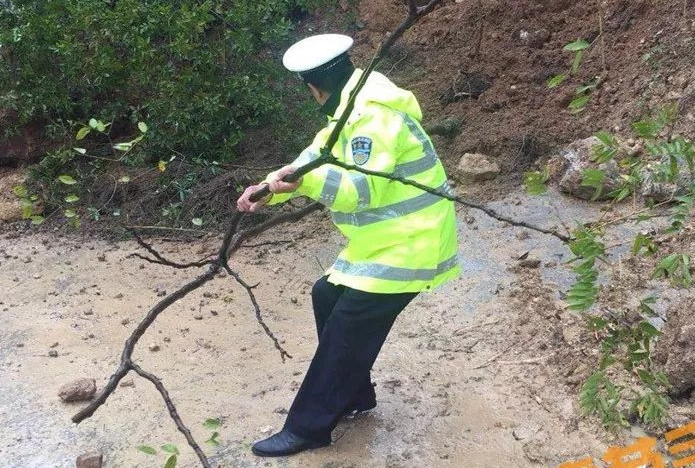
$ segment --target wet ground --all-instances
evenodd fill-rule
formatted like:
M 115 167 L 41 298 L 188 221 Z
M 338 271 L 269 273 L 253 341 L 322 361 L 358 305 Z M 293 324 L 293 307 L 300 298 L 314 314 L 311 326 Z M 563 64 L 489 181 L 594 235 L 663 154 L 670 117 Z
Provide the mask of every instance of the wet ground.
M 241 250 L 234 258 L 234 266 L 249 283 L 261 282 L 257 292 L 267 322 L 294 358 L 284 363 L 256 322 L 245 291 L 223 276 L 182 300 L 161 315 L 136 347 L 137 362 L 162 378 L 182 416 L 200 442 L 212 433 L 201 425 L 206 418 L 221 418 L 219 447 L 204 447 L 213 461 L 223 467 L 439 467 L 502 468 L 551 467 L 567 460 L 601 453 L 607 441 L 594 424 L 578 417 L 576 398 L 544 362 L 513 329 L 514 306 L 507 292 L 520 287 L 518 274 L 510 271 L 524 252 L 541 261 L 540 274 L 558 293 L 570 283 L 572 275 L 560 264 L 570 256 L 560 241 L 548 236 L 505 225 L 479 213 L 460 211 L 460 249 L 464 276 L 430 294 L 420 295 L 399 318 L 374 368 L 379 406 L 371 413 L 338 425 L 332 446 L 286 459 L 269 460 L 256 458 L 249 451 L 252 442 L 280 428 L 316 345 L 309 295 L 312 284 L 339 251 L 341 240 L 321 214 L 306 220 L 303 227 L 278 228 L 272 233 L 272 239 L 294 239 L 295 243 Z M 196 459 L 174 427 L 159 396 L 149 383 L 131 374 L 92 418 L 77 426 L 69 420 L 82 404 L 64 404 L 56 397 L 59 386 L 78 377 L 94 377 L 100 388 L 116 368 L 124 340 L 163 291 L 171 292 L 195 274 L 125 258 L 138 248 L 133 242 L 111 243 L 91 239 L 56 239 L 35 235 L 16 239 L 0 238 L 0 465 L 11 468 L 72 467 L 76 456 L 91 449 L 104 452 L 105 468 L 163 466 L 165 457 L 144 455 L 136 446 L 175 443 L 182 452 L 178 466 L 195 467 Z M 555 196 L 529 198 L 521 193 L 491 205 L 500 211 L 548 227 L 599 216 L 598 207 Z M 217 241 L 181 242 L 152 241 L 172 258 L 184 262 L 214 251 Z M 538 334 L 544 331 L 542 317 L 538 317 Z

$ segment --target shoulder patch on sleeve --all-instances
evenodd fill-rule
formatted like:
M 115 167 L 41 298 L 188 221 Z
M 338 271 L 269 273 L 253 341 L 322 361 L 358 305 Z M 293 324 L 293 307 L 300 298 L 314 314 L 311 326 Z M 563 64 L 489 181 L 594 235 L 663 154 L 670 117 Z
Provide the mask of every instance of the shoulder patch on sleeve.
M 367 137 L 358 136 L 351 140 L 352 156 L 354 161 L 356 165 L 362 165 L 366 164 L 369 159 L 371 153 L 372 147 L 372 140 Z

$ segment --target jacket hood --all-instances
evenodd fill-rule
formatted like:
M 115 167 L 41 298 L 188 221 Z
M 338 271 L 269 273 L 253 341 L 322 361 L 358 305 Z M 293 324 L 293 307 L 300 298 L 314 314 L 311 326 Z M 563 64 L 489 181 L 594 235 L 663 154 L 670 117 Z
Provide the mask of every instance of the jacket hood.
M 369 77 L 365 85 L 358 95 L 355 104 L 355 108 L 351 115 L 350 120 L 358 118 L 370 103 L 375 103 L 386 106 L 395 110 L 406 114 L 418 121 L 422 121 L 422 112 L 417 100 L 412 92 L 399 88 L 385 76 L 378 72 L 372 72 Z M 351 92 L 355 87 L 363 72 L 361 69 L 356 69 L 341 93 L 341 101 L 335 113 L 337 119 L 345 108 Z

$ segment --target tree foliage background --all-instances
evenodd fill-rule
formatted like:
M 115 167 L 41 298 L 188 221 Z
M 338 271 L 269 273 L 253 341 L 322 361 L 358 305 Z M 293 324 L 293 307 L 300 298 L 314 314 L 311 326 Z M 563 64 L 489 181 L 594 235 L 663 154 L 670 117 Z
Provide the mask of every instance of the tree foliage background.
M 135 134 L 138 121 L 146 121 L 149 128 L 148 138 L 142 144 L 143 151 L 133 152 L 130 157 L 153 157 L 171 147 L 193 158 L 222 161 L 232 159 L 246 127 L 259 124 L 280 112 L 279 86 L 286 74 L 282 69 L 277 51 L 289 38 L 292 16 L 320 4 L 323 0 L 173 0 L 16 0 L 0 4 L 0 108 L 15 111 L 18 116 L 17 125 L 5 131 L 11 132 L 30 122 L 46 125 L 49 138 L 73 137 L 77 123 L 94 118 L 113 123 L 115 135 Z

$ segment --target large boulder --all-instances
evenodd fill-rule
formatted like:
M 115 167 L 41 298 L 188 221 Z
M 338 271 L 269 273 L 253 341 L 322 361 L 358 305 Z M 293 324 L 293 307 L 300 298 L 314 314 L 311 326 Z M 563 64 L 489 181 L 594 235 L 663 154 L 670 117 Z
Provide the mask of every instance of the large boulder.
M 467 153 L 462 156 L 454 170 L 452 175 L 455 179 L 464 184 L 473 182 L 477 182 L 494 179 L 500 172 L 500 168 L 498 164 L 493 161 L 490 161 L 488 157 L 482 154 L 474 153 Z
M 654 358 L 655 362 L 661 365 L 665 374 L 672 386 L 670 393 L 675 396 L 686 396 L 695 389 L 695 313 L 695 297 L 688 297 L 668 311 L 666 324 L 655 347 Z
M 591 168 L 603 170 L 606 176 L 598 196 L 595 200 L 605 200 L 611 198 L 608 194 L 620 186 L 620 175 L 616 161 L 601 164 L 597 164 L 591 161 L 594 146 L 599 145 L 599 140 L 594 137 L 584 139 L 575 141 L 560 151 L 560 156 L 564 163 L 565 169 L 559 184 L 561 191 L 581 199 L 588 200 L 594 199 L 596 188 L 583 185 L 585 170 Z

